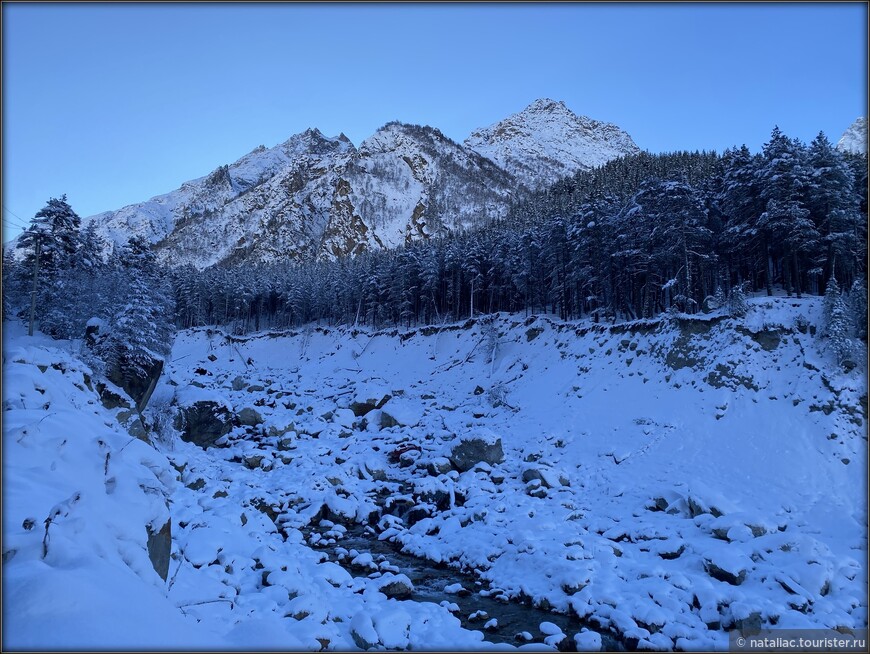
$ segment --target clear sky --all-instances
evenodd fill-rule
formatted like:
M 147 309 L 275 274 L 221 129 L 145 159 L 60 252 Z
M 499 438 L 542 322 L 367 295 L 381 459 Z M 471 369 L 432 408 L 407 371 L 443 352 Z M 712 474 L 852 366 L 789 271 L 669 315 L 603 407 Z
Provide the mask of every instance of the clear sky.
M 183 4 L 22 4 L 3 2 L 3 234 L 9 239 L 52 197 L 64 194 L 82 217 L 150 198 L 239 158 L 260 144 L 270 147 L 311 126 L 333 137 L 342 131 L 357 145 L 390 119 L 434 126 L 456 141 L 519 110 L 541 96 L 564 101 L 574 112 L 618 124 L 644 149 L 654 152 L 688 149 L 718 149 L 744 143 L 758 151 L 776 123 L 787 134 L 808 142 L 822 129 L 834 142 L 858 115 L 867 115 L 867 3 L 767 4 Z

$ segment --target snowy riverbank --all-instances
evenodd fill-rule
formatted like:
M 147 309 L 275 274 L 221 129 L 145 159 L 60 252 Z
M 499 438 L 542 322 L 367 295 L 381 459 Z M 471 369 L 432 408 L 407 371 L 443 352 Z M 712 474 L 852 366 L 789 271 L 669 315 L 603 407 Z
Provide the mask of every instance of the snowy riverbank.
M 389 564 L 341 551 L 348 527 L 367 524 L 375 537 L 415 556 L 460 569 L 481 583 L 470 591 L 573 615 L 590 630 L 566 635 L 560 646 L 597 646 L 599 631 L 632 646 L 661 649 L 726 649 L 728 629 L 753 626 L 866 628 L 866 372 L 839 372 L 819 339 L 821 299 L 762 298 L 744 319 L 687 318 L 609 327 L 503 315 L 462 325 L 372 334 L 343 328 L 317 328 L 238 339 L 204 328 L 181 333 L 146 414 L 159 452 L 125 434 L 115 419 L 120 409 L 105 409 L 83 378 L 90 373 L 60 342 L 27 338 L 10 325 L 4 345 L 5 388 L 4 647 L 174 647 L 348 649 L 364 646 L 423 649 L 506 647 L 485 642 L 487 619 L 469 620 L 446 593 L 440 603 L 401 599 L 410 581 Z M 173 540 L 166 583 L 148 565 L 146 523 L 158 529 L 170 514 Z M 461 462 L 456 443 L 477 439 L 502 449 L 489 463 Z M 45 519 L 55 504 L 82 494 L 50 524 L 48 554 L 44 556 Z M 179 437 L 201 438 L 203 428 L 218 428 L 217 445 L 205 450 Z M 557 647 L 561 636 L 535 627 L 528 636 Z M 215 409 L 224 423 L 202 420 L 195 407 Z M 123 617 L 108 621 L 109 605 Z

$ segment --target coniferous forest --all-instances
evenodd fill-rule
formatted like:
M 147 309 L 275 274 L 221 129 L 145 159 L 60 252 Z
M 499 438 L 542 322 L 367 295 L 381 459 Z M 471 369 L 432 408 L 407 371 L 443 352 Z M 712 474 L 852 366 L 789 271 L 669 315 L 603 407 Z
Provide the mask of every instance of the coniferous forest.
M 746 146 L 725 151 L 639 155 L 619 158 L 591 171 L 583 171 L 515 204 L 506 218 L 475 229 L 398 248 L 331 260 L 195 269 L 191 266 L 161 268 L 145 243 L 135 239 L 109 256 L 91 226 L 85 227 L 65 199 L 51 199 L 17 243 L 24 257 L 7 256 L 4 265 L 4 311 L 26 317 L 30 307 L 37 242 L 40 248 L 37 317 L 43 331 L 59 337 L 81 337 L 89 320 L 96 318 L 112 326 L 117 338 L 105 348 L 137 347 L 157 354 L 165 352 L 173 326 L 224 325 L 236 333 L 301 325 L 313 321 L 381 327 L 441 323 L 494 312 L 551 313 L 568 320 L 590 317 L 599 322 L 650 318 L 669 310 L 691 314 L 726 306 L 739 307 L 743 294 L 760 291 L 772 294 L 776 286 L 796 296 L 843 290 L 850 302 L 853 324 L 862 324 L 866 295 L 867 221 L 867 156 L 840 153 L 821 132 L 808 146 L 775 128 L 761 152 L 753 155 Z

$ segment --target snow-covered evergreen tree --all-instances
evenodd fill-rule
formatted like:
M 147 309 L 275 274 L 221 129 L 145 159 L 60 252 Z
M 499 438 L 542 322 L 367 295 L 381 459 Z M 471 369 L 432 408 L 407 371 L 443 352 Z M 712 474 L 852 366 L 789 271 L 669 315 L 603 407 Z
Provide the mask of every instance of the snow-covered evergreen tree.
M 832 314 L 834 305 L 836 301 L 841 295 L 841 291 L 836 278 L 832 276 L 828 281 L 826 285 L 826 289 L 823 302 L 823 318 L 825 322 L 825 330 L 827 330 L 827 326 L 830 322 L 830 318 Z
M 728 312 L 730 316 L 737 317 L 745 316 L 749 309 L 749 303 L 744 288 L 744 284 L 738 284 L 732 288 L 728 298 Z
M 867 300 L 867 289 L 863 279 L 859 277 L 853 283 L 849 293 L 849 305 L 852 325 L 856 338 L 865 341 L 867 340 L 868 305 Z
M 853 255 L 858 217 L 858 199 L 852 192 L 854 181 L 853 173 L 842 154 L 833 147 L 824 134 L 820 133 L 809 146 L 809 163 L 812 170 L 807 189 L 807 205 L 818 227 L 824 247 L 823 272 L 826 278 L 833 274 L 838 275 L 848 284 L 854 272 Z
M 830 312 L 827 317 L 826 335 L 829 341 L 829 345 L 836 359 L 837 363 L 841 364 L 848 359 L 853 350 L 853 344 L 849 335 L 850 331 L 850 322 L 846 305 L 840 292 L 833 297 Z
M 51 198 L 43 208 L 36 213 L 29 226 L 23 233 L 15 247 L 24 251 L 21 275 L 36 276 L 36 317 L 43 332 L 66 339 L 77 335 L 78 320 L 74 310 L 77 302 L 81 300 L 81 293 L 69 275 L 81 246 L 79 232 L 81 220 L 68 203 L 65 195 L 60 198 Z
M 120 279 L 124 284 L 125 302 L 112 316 L 107 336 L 99 345 L 99 354 L 110 371 L 123 365 L 125 375 L 143 378 L 156 360 L 162 360 L 169 352 L 173 330 L 174 305 L 169 287 L 157 266 L 155 256 L 145 240 L 140 237 L 133 237 L 123 248 L 119 257 Z

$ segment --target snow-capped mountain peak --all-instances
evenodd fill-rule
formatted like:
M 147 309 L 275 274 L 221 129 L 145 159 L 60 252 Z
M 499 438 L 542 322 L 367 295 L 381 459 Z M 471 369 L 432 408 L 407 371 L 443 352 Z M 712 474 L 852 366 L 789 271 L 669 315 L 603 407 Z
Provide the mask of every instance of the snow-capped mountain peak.
M 859 154 L 867 154 L 868 148 L 868 144 L 867 121 L 866 117 L 859 117 L 854 122 L 843 134 L 837 144 L 837 149 L 841 151 Z
M 90 217 L 108 243 L 123 244 L 132 236 L 141 236 L 154 245 L 159 257 L 166 263 L 204 268 L 218 263 L 292 261 L 337 257 L 366 250 L 396 247 L 504 217 L 512 203 L 530 190 L 539 189 L 579 170 L 601 165 L 612 158 L 639 152 L 631 138 L 617 126 L 574 114 L 563 102 L 540 98 L 522 111 L 488 128 L 475 131 L 464 144 L 457 143 L 435 128 L 392 121 L 383 126 L 356 148 L 344 134 L 331 138 L 312 127 L 269 149 L 261 145 L 231 164 L 218 166 L 209 174 L 182 184 L 178 189 L 146 201 Z
M 573 113 L 563 102 L 541 97 L 523 110 L 489 127 L 475 130 L 465 142 L 466 146 L 488 158 L 523 181 L 531 188 L 541 188 L 577 171 L 602 165 L 611 159 L 640 152 L 629 135 L 617 126 Z

